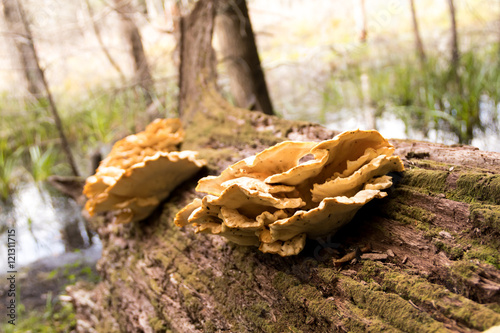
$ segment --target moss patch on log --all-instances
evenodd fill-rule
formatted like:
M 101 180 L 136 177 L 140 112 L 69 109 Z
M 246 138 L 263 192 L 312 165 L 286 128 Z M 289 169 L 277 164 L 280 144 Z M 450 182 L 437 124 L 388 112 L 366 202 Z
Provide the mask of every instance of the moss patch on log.
M 500 315 L 487 307 L 472 301 L 460 295 L 454 294 L 441 285 L 434 284 L 419 276 L 409 274 L 405 272 L 387 268 L 380 263 L 365 261 L 363 269 L 359 273 L 359 277 L 367 279 L 375 278 L 386 292 L 394 292 L 406 299 L 410 299 L 418 305 L 433 307 L 447 316 L 465 324 L 469 327 L 480 330 L 484 330 L 492 326 L 500 324 Z
M 494 175 L 482 173 L 465 173 L 460 175 L 457 181 L 457 189 L 454 195 L 461 201 L 472 202 L 478 200 L 482 202 L 500 205 L 500 175 Z
M 435 218 L 435 214 L 421 208 L 405 204 L 403 199 L 394 198 L 394 199 L 387 202 L 381 209 L 385 212 L 388 217 L 398 221 L 404 224 L 409 224 L 417 226 L 422 223 L 427 225 Z
M 500 207 L 496 205 L 486 205 L 475 203 L 470 206 L 470 218 L 475 227 L 479 228 L 483 231 L 487 231 L 488 228 L 496 235 L 500 235 Z
M 450 170 L 419 168 L 406 169 L 401 184 L 417 189 L 421 192 L 427 194 L 446 194 L 447 198 L 468 203 L 479 201 L 488 204 L 500 204 L 500 175 L 494 175 L 486 173 L 474 172 L 458 172 L 459 168 L 455 168 L 451 171 Z
M 273 284 L 293 305 L 303 307 L 313 316 L 317 318 L 322 318 L 327 321 L 330 322 L 336 318 L 340 317 L 332 298 L 332 299 L 323 297 L 322 293 L 312 285 L 304 284 L 300 284 L 299 280 L 280 271 L 273 280 Z
M 370 313 L 375 314 L 395 327 L 408 332 L 447 332 L 443 324 L 435 320 L 425 312 L 420 311 L 414 307 L 406 300 L 399 296 L 399 295 L 378 290 L 379 286 L 372 283 L 364 284 L 347 277 L 339 277 L 339 281 L 338 285 L 343 291 L 347 295 L 352 298 L 354 304 L 363 309 L 367 309 Z
M 401 182 L 402 185 L 406 185 L 415 188 L 425 191 L 427 194 L 432 193 L 436 194 L 438 193 L 442 193 L 446 190 L 447 186 L 446 181 L 448 177 L 449 173 L 448 171 L 430 170 L 415 168 L 416 169 L 411 169 L 404 172 L 404 176 Z

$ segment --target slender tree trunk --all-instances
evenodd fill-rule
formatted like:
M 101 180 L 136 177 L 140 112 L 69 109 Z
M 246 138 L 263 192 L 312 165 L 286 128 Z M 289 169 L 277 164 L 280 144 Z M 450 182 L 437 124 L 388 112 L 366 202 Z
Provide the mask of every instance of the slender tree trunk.
M 179 114 L 182 120 L 188 124 L 194 121 L 194 116 L 198 111 L 196 107 L 200 101 L 203 92 L 216 91 L 215 80 L 216 82 L 216 60 L 215 53 L 212 47 L 212 38 L 214 29 L 215 5 L 215 0 L 203 0 L 204 5 L 200 4 L 196 6 L 190 16 L 181 16 L 179 20 L 179 28 L 180 32 L 179 45 L 180 60 L 179 73 Z
M 58 132 L 60 137 L 62 147 L 74 176 L 80 176 L 66 136 L 64 132 L 62 123 L 58 111 L 43 70 L 42 71 L 30 28 L 20 1 L 14 1 L 15 5 L 10 7 L 10 10 L 16 11 L 24 33 L 23 38 L 25 46 L 24 45 L 21 52 L 25 55 L 29 55 L 25 59 L 29 59 L 30 65 L 29 71 L 30 75 L 30 79 L 36 77 L 32 83 L 36 83 L 36 90 L 38 94 L 37 98 L 42 98 L 42 91 L 43 91 L 48 101 L 48 106 L 51 112 Z M 4 4 L 10 1 L 4 0 Z
M 362 66 L 361 71 L 360 77 L 362 98 L 363 115 L 365 126 L 369 129 L 376 129 L 376 116 L 370 91 L 370 80 L 369 76 L 367 72 L 366 66 Z M 361 29 L 360 33 L 359 42 L 363 44 L 367 42 L 368 33 L 367 26 L 367 20 L 366 5 L 365 0 L 358 0 L 359 8 L 359 13 L 361 17 L 360 27 Z
M 448 0 L 448 2 L 451 24 L 451 64 L 452 68 L 455 73 L 458 69 L 460 54 L 459 55 L 458 37 L 456 19 L 456 12 L 454 2 L 454 0 Z
M 361 28 L 360 35 L 359 39 L 361 43 L 366 43 L 368 35 L 367 23 L 367 19 L 366 8 L 365 0 L 359 0 L 360 11 L 361 19 Z
M 226 64 L 230 80 L 231 92 L 238 107 L 254 110 L 259 110 L 266 114 L 273 114 L 273 110 L 266 83 L 264 73 L 262 69 L 248 12 L 247 4 L 245 0 L 221 0 L 219 3 L 219 9 L 216 21 L 216 30 L 224 63 Z
M 417 53 L 421 64 L 424 64 L 426 60 L 426 56 L 421 37 L 419 27 L 416 11 L 415 7 L 414 0 L 410 0 L 410 5 L 412 17 L 415 41 Z
M 133 60 L 135 77 L 134 79 L 136 84 L 138 84 L 143 92 L 146 104 L 148 105 L 152 103 L 153 89 L 153 82 L 143 45 L 141 36 L 138 28 L 134 21 L 133 16 L 134 11 L 131 6 L 129 0 L 114 0 L 115 8 L 121 19 L 121 26 L 123 34 L 126 39 L 130 49 L 130 53 Z
M 370 78 L 368 74 L 364 73 L 360 76 L 361 85 L 361 89 L 363 97 L 363 103 L 364 115 L 365 123 L 368 129 L 372 129 L 377 130 L 376 113 L 371 95 L 370 82 Z
M 23 73 L 23 80 L 29 93 L 37 98 L 43 95 L 44 89 L 43 80 L 38 69 L 38 65 L 31 46 L 27 37 L 28 33 L 23 23 L 22 12 L 20 12 L 17 2 L 21 0 L 2 0 L 3 4 L 3 11 L 7 27 L 12 35 L 17 52 L 15 52 L 18 64 L 19 64 Z
M 91 23 L 93 30 L 98 42 L 101 49 L 104 54 L 109 62 L 119 75 L 122 82 L 125 82 L 125 76 L 123 72 L 118 64 L 113 58 L 109 52 L 103 41 L 101 33 L 97 23 L 94 18 L 94 13 L 91 5 L 89 0 L 85 0 L 85 2 Z

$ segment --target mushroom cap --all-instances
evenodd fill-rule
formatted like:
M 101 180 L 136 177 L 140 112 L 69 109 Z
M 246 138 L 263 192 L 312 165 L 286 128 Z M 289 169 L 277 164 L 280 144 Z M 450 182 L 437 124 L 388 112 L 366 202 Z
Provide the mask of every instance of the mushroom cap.
M 172 151 L 182 140 L 184 134 L 179 119 L 157 119 L 147 126 L 145 131 L 127 137 L 117 142 L 113 147 L 110 153 L 101 163 L 95 175 L 88 177 L 83 192 L 88 198 L 85 207 L 91 216 L 98 212 L 115 211 L 115 222 L 122 223 L 141 220 L 148 216 L 162 200 L 166 198 L 176 186 L 194 175 L 199 169 L 205 165 L 205 161 L 196 159 L 197 152 L 191 151 Z
M 152 156 L 146 157 L 143 161 L 138 163 L 121 173 L 117 173 L 118 177 L 106 179 L 107 187 L 103 188 L 104 180 L 98 175 L 89 177 L 84 188 L 84 193 L 89 199 L 85 206 L 88 212 L 92 215 L 99 212 L 114 210 L 124 210 L 127 203 L 134 204 L 133 208 L 129 207 L 136 217 L 128 221 L 137 221 L 144 218 L 146 209 L 151 213 L 158 204 L 169 195 L 174 188 L 191 177 L 205 164 L 196 158 L 197 153 L 193 151 L 169 152 L 159 152 Z M 141 199 L 133 202 L 132 198 Z M 149 205 L 143 203 L 148 199 Z M 152 209 L 144 208 L 152 205 Z
M 349 221 L 362 206 L 373 199 L 386 197 L 386 193 L 381 191 L 392 186 L 392 178 L 386 174 L 392 171 L 403 171 L 404 167 L 398 156 L 392 156 L 394 147 L 376 131 L 364 131 L 356 130 L 343 133 L 331 139 L 319 143 L 285 141 L 230 166 L 218 176 L 205 177 L 198 182 L 197 191 L 209 193 L 202 200 L 198 199 L 179 212 L 176 217 L 176 224 L 180 226 L 191 224 L 196 225 L 196 232 L 210 233 L 224 236 L 230 240 L 243 245 L 258 245 L 262 252 L 278 254 L 284 256 L 297 254 L 304 248 L 306 236 L 314 238 L 333 233 Z M 308 155 L 313 158 L 305 161 Z
M 259 246 L 259 239 L 253 233 L 244 231 L 245 230 L 230 228 L 224 224 L 209 222 L 200 225 L 196 225 L 195 233 L 206 233 L 210 234 L 223 236 L 229 240 L 237 244 L 247 246 Z
M 251 156 L 230 166 L 217 177 L 213 176 L 205 177 L 198 182 L 197 191 L 215 195 L 219 195 L 224 189 L 222 183 L 229 180 L 242 177 L 248 177 L 256 179 L 263 180 L 275 174 L 285 172 L 297 165 L 300 159 L 309 153 L 310 149 L 318 143 L 312 142 L 301 142 L 285 141 L 263 151 L 254 156 Z
M 280 198 L 268 193 L 262 192 L 255 190 L 248 189 L 238 184 L 233 184 L 227 188 L 218 196 L 206 196 L 207 202 L 213 205 L 222 206 L 234 209 L 242 208 L 248 206 L 258 206 L 273 207 L 278 209 L 297 208 L 304 206 L 305 202 L 300 198 Z
M 328 197 L 335 197 L 341 195 L 351 195 L 358 191 L 364 184 L 375 177 L 381 176 L 393 171 L 403 171 L 403 166 L 398 156 L 393 156 L 379 155 L 347 177 L 333 177 L 322 184 L 314 184 L 313 188 L 311 191 L 313 201 L 318 202 Z
M 384 198 L 387 194 L 376 189 L 360 190 L 353 197 L 340 196 L 327 198 L 323 199 L 317 207 L 306 211 L 302 210 L 297 211 L 294 215 L 288 218 L 278 220 L 270 225 L 269 227 L 272 238 L 278 240 L 288 240 L 301 233 L 306 233 L 308 237 L 315 238 L 335 232 L 352 219 L 356 212 L 365 204 L 375 198 Z M 389 188 L 393 183 L 389 181 L 385 185 Z
M 122 169 L 126 169 L 135 164 L 142 161 L 147 156 L 151 156 L 159 151 L 164 152 L 175 151 L 184 138 L 184 132 L 181 126 L 181 120 L 174 118 L 168 119 L 156 119 L 146 127 L 144 131 L 126 137 L 116 142 L 108 155 L 100 164 L 98 170 L 102 167 L 113 167 Z

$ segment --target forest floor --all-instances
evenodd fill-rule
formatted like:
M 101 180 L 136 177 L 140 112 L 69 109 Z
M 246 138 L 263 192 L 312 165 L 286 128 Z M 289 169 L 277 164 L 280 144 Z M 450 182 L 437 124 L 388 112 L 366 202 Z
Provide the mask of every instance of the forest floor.
M 64 332 L 69 326 L 73 326 L 74 310 L 64 297 L 66 293 L 66 287 L 80 281 L 91 283 L 97 283 L 100 279 L 96 269 L 96 264 L 101 255 L 101 247 L 94 246 L 88 249 L 72 252 L 68 252 L 55 256 L 43 258 L 21 268 L 17 275 L 16 286 L 19 302 L 17 306 L 18 315 L 15 327 L 2 322 L 3 332 L 24 332 L 24 329 L 33 329 L 32 325 L 51 325 L 46 329 L 52 329 L 47 332 Z M 1 275 L 0 280 L 0 297 L 4 297 L 8 289 L 6 275 Z

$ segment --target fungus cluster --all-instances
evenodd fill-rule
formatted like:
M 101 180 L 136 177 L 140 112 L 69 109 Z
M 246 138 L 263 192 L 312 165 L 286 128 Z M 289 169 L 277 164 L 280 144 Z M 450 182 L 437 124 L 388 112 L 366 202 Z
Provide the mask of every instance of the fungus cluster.
M 191 177 L 205 165 L 204 161 L 196 159 L 197 152 L 191 151 L 176 151 L 184 136 L 180 120 L 176 119 L 157 119 L 147 126 L 145 131 L 129 136 L 116 142 L 108 156 L 101 162 L 95 174 L 87 178 L 83 192 L 88 198 L 85 207 L 91 216 L 98 212 L 113 211 L 115 223 L 125 223 L 142 220 L 152 213 L 158 204 L 169 195 L 172 190 L 185 180 Z
M 258 246 L 262 252 L 287 256 L 297 254 L 304 248 L 306 237 L 315 238 L 334 233 L 342 226 L 347 223 L 364 204 L 375 198 L 381 198 L 387 195 L 383 190 L 392 186 L 392 178 L 386 173 L 404 170 L 400 157 L 392 156 L 394 147 L 376 131 L 365 131 L 357 130 L 342 133 L 332 139 L 321 142 L 298 142 L 288 141 L 280 143 L 230 166 L 218 176 L 208 176 L 198 182 L 197 191 L 207 193 L 202 199 L 197 198 L 176 214 L 175 223 L 181 227 L 190 224 L 195 227 L 195 232 L 220 235 L 238 244 Z

